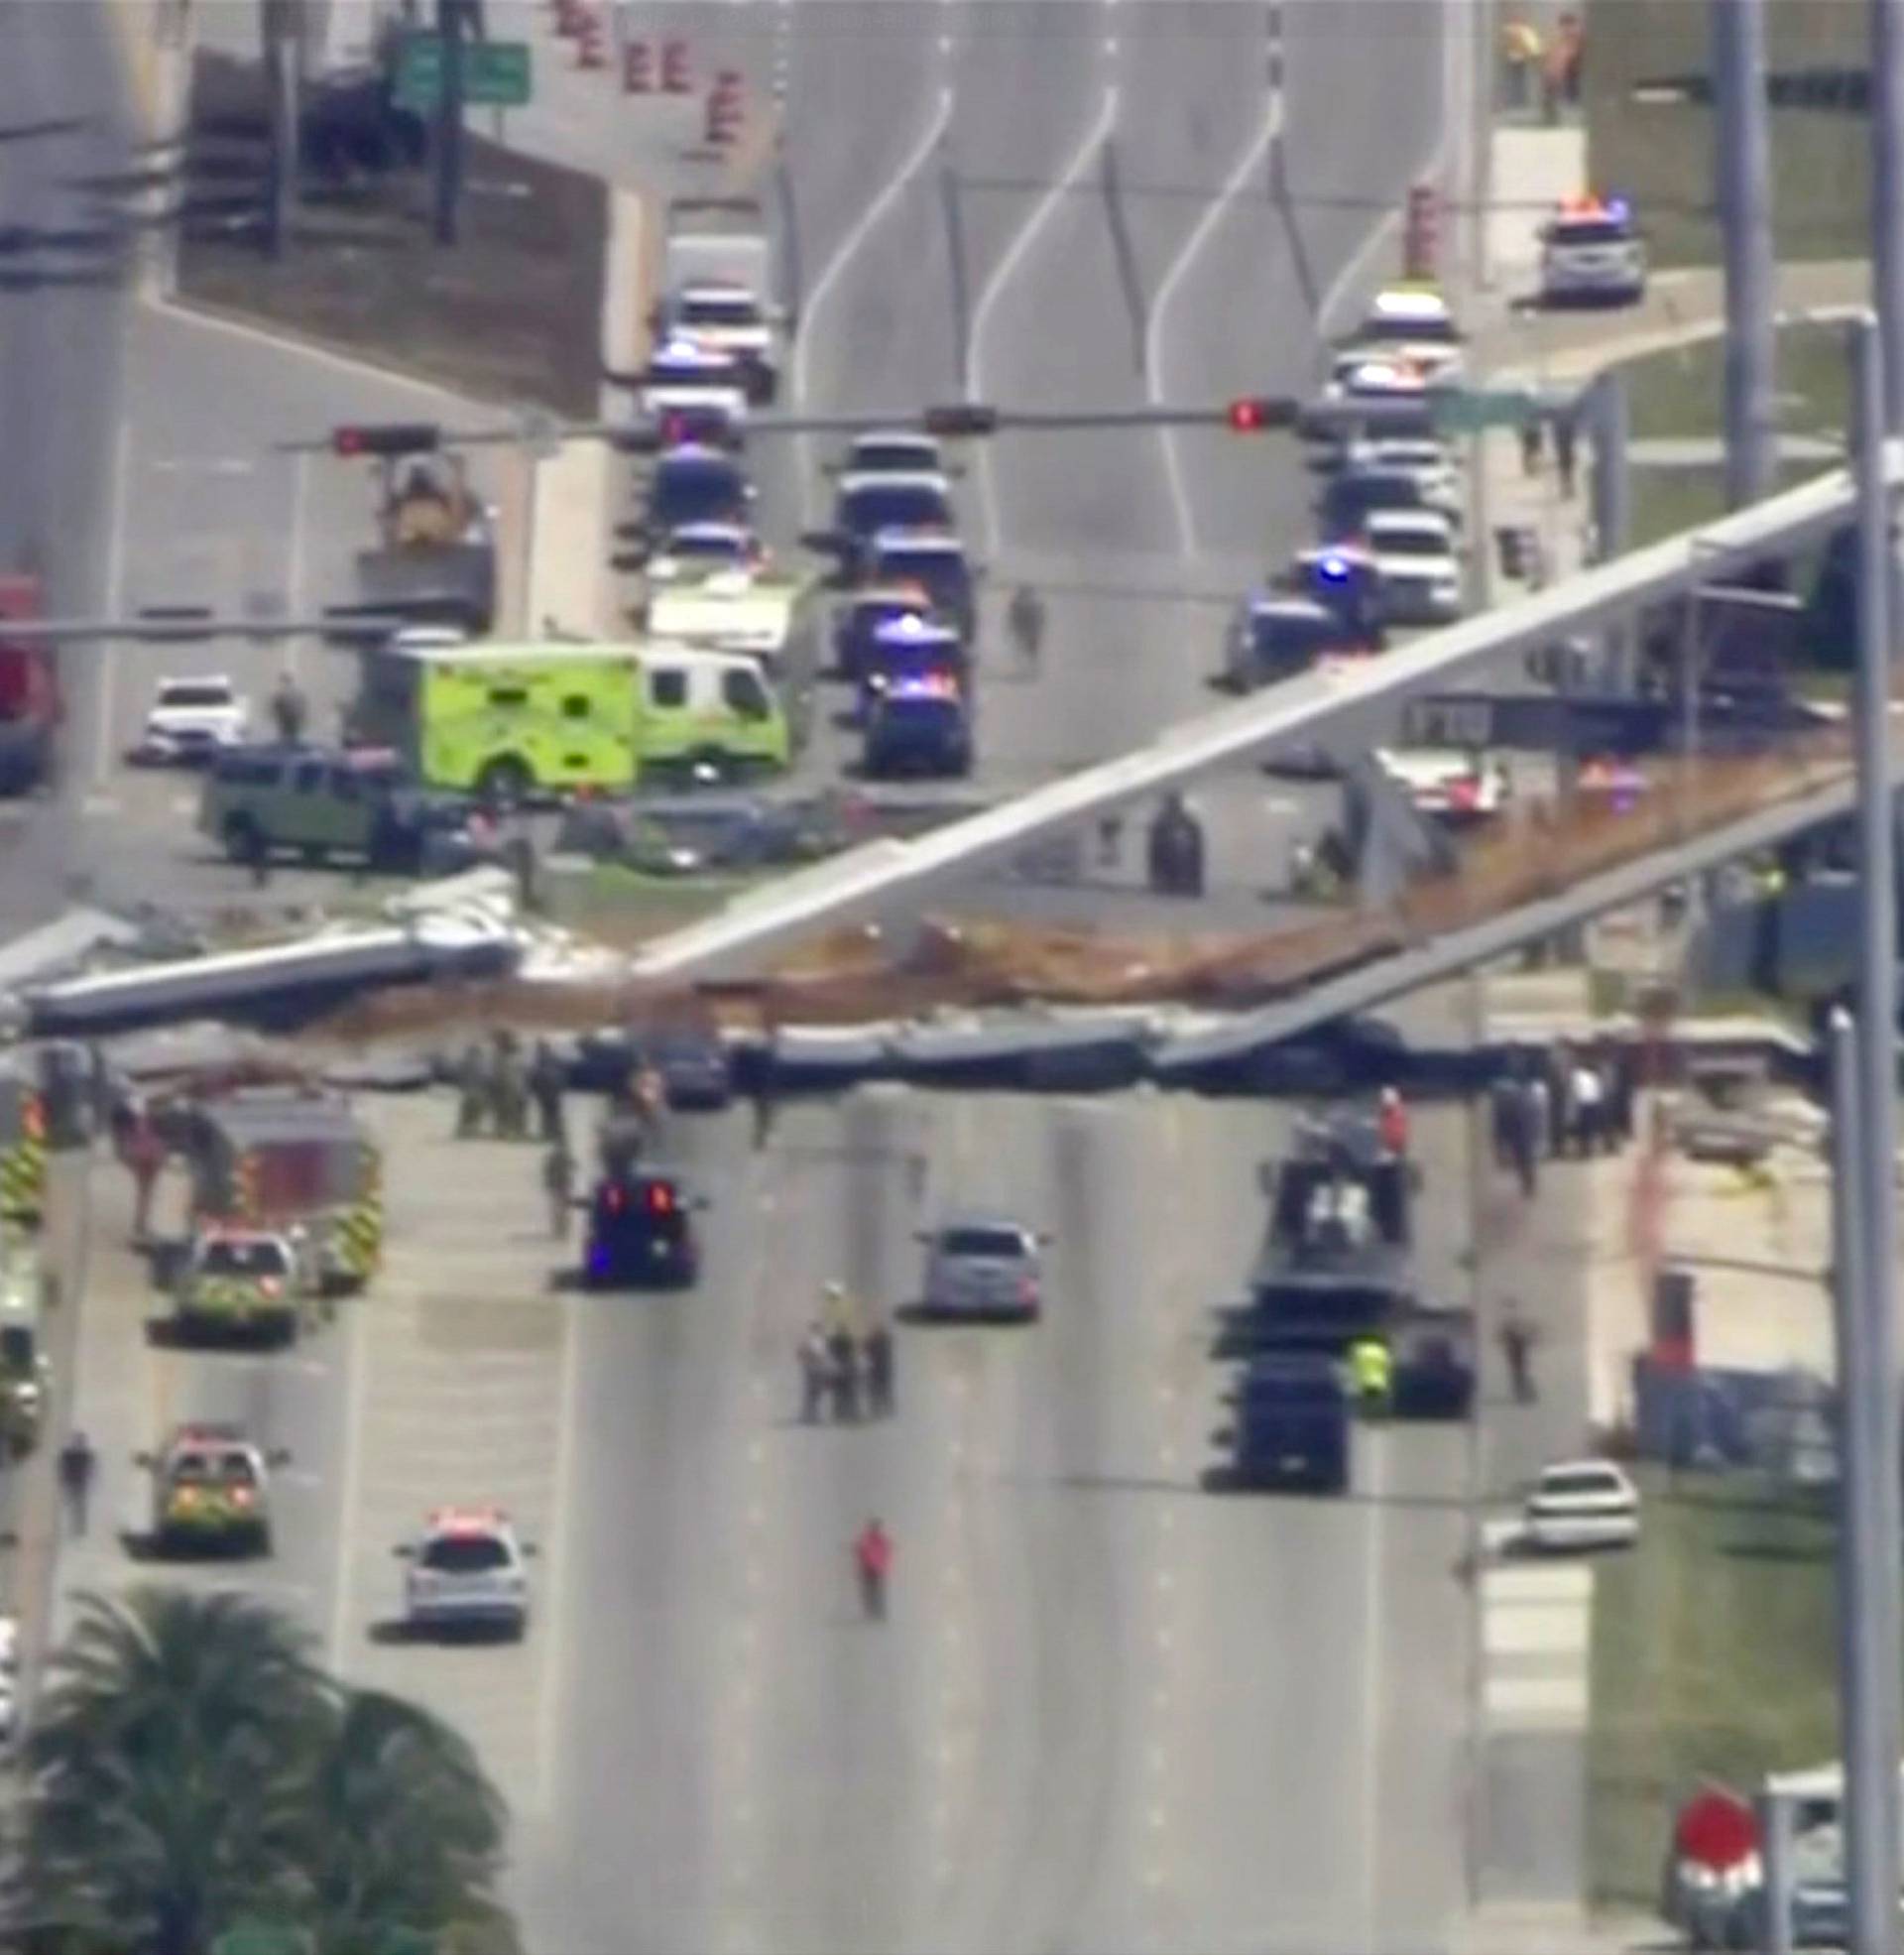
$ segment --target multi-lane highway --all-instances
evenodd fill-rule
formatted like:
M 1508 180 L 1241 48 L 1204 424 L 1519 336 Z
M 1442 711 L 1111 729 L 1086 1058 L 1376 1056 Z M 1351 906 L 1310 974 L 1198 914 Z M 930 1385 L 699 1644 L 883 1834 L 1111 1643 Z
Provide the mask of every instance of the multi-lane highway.
M 264 1358 L 148 1349 L 142 1270 L 115 1246 L 126 1219 L 124 1176 L 98 1169 L 76 1409 L 106 1455 L 95 1531 L 62 1558 L 65 1589 L 151 1578 L 109 1530 L 140 1526 L 132 1453 L 176 1419 L 236 1418 L 296 1455 L 278 1490 L 278 1556 L 257 1568 L 187 1572 L 186 1580 L 243 1580 L 304 1619 L 346 1673 L 428 1702 L 471 1734 L 517 1810 L 515 1891 L 538 1955 L 612 1955 L 621 1949 L 1430 1949 L 1463 1907 L 1471 1668 L 1464 1556 L 1471 1453 L 1459 1428 L 1396 1430 L 1365 1441 L 1354 1499 L 1320 1503 L 1206 1494 L 1223 1376 L 1207 1359 L 1212 1307 L 1235 1292 L 1257 1234 L 1256 1162 L 1288 1137 L 1277 1112 L 1150 1100 L 1017 1102 L 873 1095 L 788 1112 L 761 1154 L 741 1117 L 677 1121 L 669 1151 L 712 1195 L 703 1282 L 686 1296 L 579 1298 L 554 1289 L 533 1149 L 451 1141 L 443 1102 L 386 1102 L 374 1114 L 389 1151 L 392 1254 L 384 1280 L 292 1355 Z M 795 1346 L 829 1280 L 888 1309 L 917 1294 L 916 1228 L 957 1207 L 1006 1211 L 1051 1233 L 1046 1321 L 1031 1330 L 900 1327 L 897 1417 L 855 1429 L 797 1423 Z M 500 1499 L 540 1548 L 533 1629 L 522 1647 L 435 1648 L 391 1640 L 396 1542 L 433 1503 Z M 1426 1280 L 1458 1295 L 1470 1173 L 1463 1117 L 1424 1120 Z M 861 1623 L 849 1584 L 848 1542 L 876 1512 L 899 1543 L 892 1621 Z

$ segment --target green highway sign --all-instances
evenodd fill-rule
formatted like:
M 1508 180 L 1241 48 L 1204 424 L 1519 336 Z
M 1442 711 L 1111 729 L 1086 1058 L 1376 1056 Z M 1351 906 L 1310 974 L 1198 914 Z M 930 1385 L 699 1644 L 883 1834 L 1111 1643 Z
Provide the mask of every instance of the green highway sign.
M 531 47 L 528 43 L 465 42 L 463 48 L 464 98 L 467 105 L 507 108 L 527 106 L 532 98 Z M 443 90 L 444 45 L 440 35 L 420 33 L 404 36 L 399 49 L 395 94 L 398 105 L 417 113 L 433 112 L 440 104 Z
M 1434 398 L 1434 415 L 1437 427 L 1453 432 L 1478 433 L 1489 428 L 1518 427 L 1544 412 L 1545 404 L 1537 393 L 1526 390 L 1464 390 L 1437 394 Z

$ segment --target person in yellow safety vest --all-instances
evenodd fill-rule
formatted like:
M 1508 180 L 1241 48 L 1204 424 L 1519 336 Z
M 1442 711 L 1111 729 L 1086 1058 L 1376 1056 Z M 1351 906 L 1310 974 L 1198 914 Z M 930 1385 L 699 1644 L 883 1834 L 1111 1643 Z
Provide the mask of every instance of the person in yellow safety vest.
M 1501 31 L 1500 48 L 1505 79 L 1505 108 L 1510 112 L 1528 110 L 1533 104 L 1533 79 L 1540 65 L 1543 49 L 1541 35 L 1530 22 L 1516 19 L 1506 22 Z
M 1349 1362 L 1353 1386 L 1358 1403 L 1366 1409 L 1384 1414 L 1389 1410 L 1392 1398 L 1393 1365 L 1391 1355 L 1385 1342 L 1372 1336 L 1356 1340 L 1349 1353 Z

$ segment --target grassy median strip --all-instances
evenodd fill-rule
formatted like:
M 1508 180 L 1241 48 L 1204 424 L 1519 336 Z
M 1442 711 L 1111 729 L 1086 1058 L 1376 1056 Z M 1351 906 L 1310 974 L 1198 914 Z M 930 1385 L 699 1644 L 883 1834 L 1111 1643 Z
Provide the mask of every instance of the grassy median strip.
M 1608 1906 L 1655 1906 L 1673 1813 L 1704 1778 L 1748 1791 L 1767 1771 L 1811 1767 L 1837 1756 L 1834 1525 L 1828 1509 L 1807 1498 L 1783 1495 L 1761 1475 L 1681 1474 L 1650 1468 L 1639 1475 L 1645 1501 L 1643 1539 L 1629 1555 L 1600 1562 L 1594 1606 L 1589 1753 L 1589 1876 L 1594 1902 Z

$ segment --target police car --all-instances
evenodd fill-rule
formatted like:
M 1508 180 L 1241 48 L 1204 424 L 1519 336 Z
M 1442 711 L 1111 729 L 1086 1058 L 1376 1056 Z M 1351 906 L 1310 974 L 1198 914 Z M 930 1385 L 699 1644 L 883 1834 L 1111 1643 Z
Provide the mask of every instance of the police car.
M 853 584 L 872 574 L 876 544 L 882 533 L 899 530 L 951 532 L 955 526 L 949 479 L 937 471 L 878 471 L 843 475 L 838 486 L 833 530 L 808 536 L 808 543 L 837 555 L 845 579 Z
M 1297 675 L 1330 658 L 1366 653 L 1368 649 L 1357 644 L 1337 612 L 1315 598 L 1286 591 L 1265 590 L 1248 596 L 1233 619 L 1226 642 L 1223 682 L 1230 690 L 1245 692 Z
M 912 680 L 937 677 L 961 686 L 969 676 L 966 643 L 954 625 L 911 610 L 877 626 L 862 666 L 857 703 L 861 715 L 869 714 L 878 695 Z
M 932 609 L 929 594 L 919 585 L 875 583 L 858 591 L 840 605 L 834 620 L 834 652 L 836 669 L 841 676 L 858 685 L 870 664 L 879 629 L 904 617 L 927 617 Z
M 1382 611 L 1387 622 L 1433 626 L 1454 621 L 1463 614 L 1463 581 L 1454 529 L 1445 513 L 1417 508 L 1370 510 L 1362 523 L 1362 536 L 1379 573 Z
M 1382 628 L 1386 613 L 1381 565 L 1371 551 L 1360 544 L 1345 542 L 1299 551 L 1284 582 L 1296 594 L 1305 595 L 1327 608 L 1339 621 L 1351 644 L 1382 650 Z
M 410 1563 L 404 1579 L 404 1621 L 411 1632 L 423 1634 L 460 1629 L 493 1629 L 519 1639 L 528 1628 L 530 1609 L 526 1561 L 536 1550 L 520 1541 L 506 1514 L 499 1508 L 442 1508 L 429 1514 L 419 1539 L 396 1548 L 396 1554 Z
M 654 354 L 638 394 L 638 410 L 647 420 L 665 428 L 672 416 L 710 418 L 722 428 L 738 432 L 746 424 L 749 395 L 747 379 L 740 362 L 731 355 L 703 347 L 691 339 L 679 336 L 666 340 Z
M 732 357 L 741 369 L 751 401 L 770 405 L 778 391 L 778 374 L 775 353 L 775 317 L 748 286 L 732 281 L 708 280 L 685 285 L 670 294 L 661 307 L 662 328 L 667 338 L 694 344 L 702 350 Z
M 688 1195 L 677 1178 L 666 1173 L 634 1171 L 603 1175 L 591 1195 L 583 1269 L 585 1285 L 595 1289 L 692 1286 L 699 1277 L 700 1250 L 694 1216 L 707 1206 L 705 1197 Z
M 864 773 L 875 778 L 908 775 L 960 777 L 970 773 L 974 758 L 970 699 L 964 688 L 949 674 L 929 673 L 899 678 L 873 693 L 866 717 L 863 757 Z
M 667 532 L 644 570 L 650 585 L 694 583 L 727 572 L 753 572 L 765 567 L 768 554 L 752 531 L 742 524 L 716 520 L 687 522 Z
M 868 431 L 854 437 L 836 471 L 841 474 L 913 473 L 950 474 L 939 439 L 926 432 L 901 429 Z
M 1630 207 L 1623 199 L 1586 196 L 1563 201 L 1541 233 L 1541 300 L 1548 305 L 1599 303 L 1623 305 L 1639 303 L 1645 297 L 1648 254 Z
M 1461 376 L 1464 339 L 1444 296 L 1430 284 L 1402 284 L 1378 292 L 1366 318 L 1347 344 L 1365 357 L 1390 357 L 1418 368 L 1431 384 L 1452 382 Z
M 735 456 L 704 443 L 685 443 L 665 451 L 655 462 L 648 483 L 647 526 L 650 535 L 662 538 L 690 526 L 708 525 L 745 526 L 757 493 Z
M 866 562 L 866 574 L 880 584 L 911 584 L 925 591 L 937 611 L 950 620 L 969 638 L 976 626 L 976 587 L 981 572 L 973 565 L 959 537 L 948 529 L 892 527 L 876 533 Z
M 272 1541 L 269 1470 L 287 1463 L 291 1455 L 283 1449 L 264 1450 L 250 1439 L 242 1425 L 197 1423 L 178 1427 L 158 1452 L 135 1454 L 135 1463 L 148 1470 L 151 1479 L 150 1543 L 156 1552 L 178 1555 L 241 1552 L 269 1553 Z

